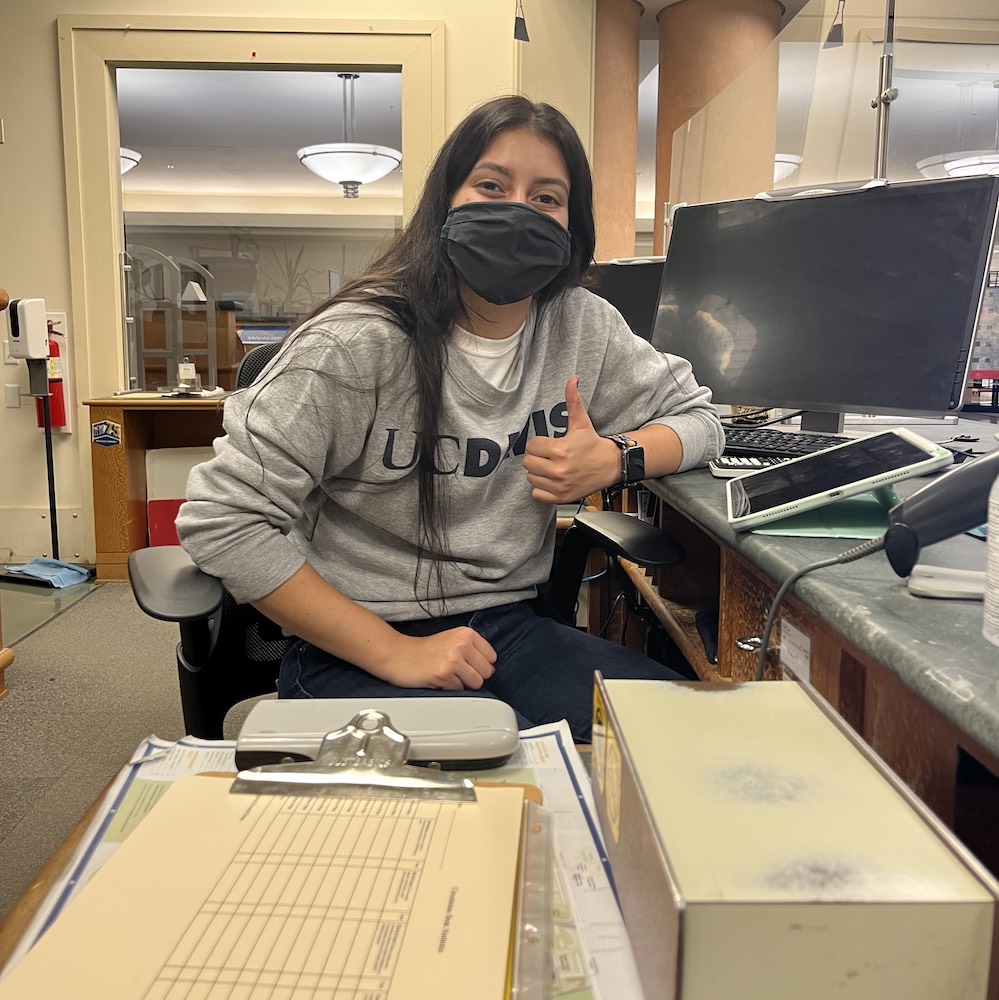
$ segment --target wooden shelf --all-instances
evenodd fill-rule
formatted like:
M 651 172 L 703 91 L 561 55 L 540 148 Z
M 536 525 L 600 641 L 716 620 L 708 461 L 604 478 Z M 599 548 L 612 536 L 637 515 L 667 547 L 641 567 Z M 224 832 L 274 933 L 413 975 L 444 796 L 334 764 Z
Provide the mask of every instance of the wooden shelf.
M 635 587 L 637 592 L 663 626 L 671 638 L 702 680 L 715 681 L 730 680 L 719 673 L 718 668 L 707 661 L 701 639 L 696 627 L 695 616 L 701 608 L 687 606 L 664 598 L 656 588 L 653 575 L 644 567 L 622 559 L 620 565 Z

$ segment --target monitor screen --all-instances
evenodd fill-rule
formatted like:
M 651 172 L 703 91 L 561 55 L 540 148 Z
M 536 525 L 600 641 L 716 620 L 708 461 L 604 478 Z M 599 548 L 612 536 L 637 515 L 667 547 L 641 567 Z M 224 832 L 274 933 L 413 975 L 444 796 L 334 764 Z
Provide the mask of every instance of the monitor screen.
M 939 415 L 960 406 L 995 228 L 999 176 L 882 185 L 852 192 L 777 200 L 754 199 L 683 207 L 676 209 L 652 343 L 656 348 L 689 358 L 699 382 L 712 388 L 715 403 L 782 407 L 836 413 Z
M 636 258 L 622 261 L 599 262 L 591 265 L 587 273 L 586 286 L 595 293 L 606 299 L 618 309 L 634 333 L 648 341 L 652 335 L 659 298 L 664 258 Z

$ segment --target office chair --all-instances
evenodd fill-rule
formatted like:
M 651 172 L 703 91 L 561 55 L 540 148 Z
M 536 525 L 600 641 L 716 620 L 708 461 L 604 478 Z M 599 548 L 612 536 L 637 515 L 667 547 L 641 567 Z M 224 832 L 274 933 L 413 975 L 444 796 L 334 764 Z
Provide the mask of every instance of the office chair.
M 201 572 L 180 546 L 158 546 L 132 551 L 128 561 L 129 579 L 139 608 L 156 619 L 179 623 L 180 637 L 176 652 L 183 717 L 187 734 L 208 739 L 221 739 L 226 712 L 242 700 L 275 692 L 278 669 L 289 640 L 278 627 L 250 605 L 237 604 L 218 579 Z M 600 548 L 615 562 L 618 556 L 650 568 L 675 565 L 685 557 L 682 547 L 669 533 L 627 514 L 609 511 L 580 511 L 563 536 L 550 577 L 535 603 L 538 611 L 566 624 L 575 623 L 575 605 L 591 549 Z
M 189 735 L 209 739 L 221 739 L 226 713 L 240 701 L 275 692 L 279 665 L 290 640 L 272 622 L 250 605 L 238 604 L 217 579 L 202 572 L 180 546 L 157 546 L 133 551 L 128 558 L 129 581 L 139 607 L 152 618 L 179 623 L 180 637 L 176 653 L 184 725 Z M 579 511 L 564 534 L 549 578 L 535 602 L 538 612 L 574 626 L 576 602 L 592 549 L 603 549 L 613 565 L 619 556 L 649 568 L 672 566 L 682 561 L 685 553 L 680 543 L 665 531 L 638 518 L 612 510 Z M 274 355 L 279 345 L 266 343 L 249 352 L 237 370 L 237 388 L 250 383 Z
M 245 354 L 238 364 L 235 376 L 235 388 L 239 389 L 250 385 L 277 353 L 281 345 L 281 341 L 257 345 Z

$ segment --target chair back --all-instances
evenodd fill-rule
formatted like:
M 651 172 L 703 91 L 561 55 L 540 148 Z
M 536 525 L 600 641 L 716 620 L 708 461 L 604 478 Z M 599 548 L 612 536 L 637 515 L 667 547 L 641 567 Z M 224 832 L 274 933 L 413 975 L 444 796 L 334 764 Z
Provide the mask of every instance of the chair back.
M 280 349 L 282 343 L 281 341 L 257 345 L 245 354 L 238 364 L 235 377 L 235 388 L 240 389 L 250 385 L 259 375 Z
M 198 667 L 187 661 L 183 638 L 177 649 L 178 671 L 185 728 L 188 734 L 208 739 L 223 738 L 223 722 L 228 711 L 239 702 L 265 694 L 275 694 L 278 673 L 284 652 L 291 640 L 283 635 L 278 627 L 250 605 L 238 604 L 228 591 L 224 591 L 222 607 L 209 627 L 214 633 L 210 656 Z

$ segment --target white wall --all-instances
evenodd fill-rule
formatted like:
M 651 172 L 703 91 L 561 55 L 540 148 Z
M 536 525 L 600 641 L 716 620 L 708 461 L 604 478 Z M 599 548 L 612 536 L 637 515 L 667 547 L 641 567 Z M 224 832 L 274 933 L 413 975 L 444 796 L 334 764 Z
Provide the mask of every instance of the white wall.
M 81 222 L 67 209 L 57 19 L 68 7 L 62 0 L 5 0 L 0 46 L 0 109 L 6 141 L 0 147 L 0 189 L 4 214 L 0 223 L 0 285 L 14 297 L 43 296 L 49 310 L 74 316 L 69 246 Z M 512 39 L 514 7 L 506 0 L 372 0 L 362 8 L 367 16 L 388 20 L 437 20 L 445 22 L 445 134 L 472 106 L 489 97 L 516 90 L 560 106 L 575 123 L 588 147 L 590 140 L 593 0 L 524 0 L 532 42 L 522 46 Z M 42 438 L 35 425 L 33 401 L 17 409 L 0 408 L 0 562 L 23 561 L 50 551 L 47 489 Z M 55 439 L 55 477 L 60 520 L 60 556 L 66 560 L 94 561 L 87 409 L 81 407 L 76 414 L 77 433 Z M 172 0 L 167 18 L 276 18 L 271 0 L 215 0 L 208 12 L 203 0 Z M 116 359 L 86 351 L 94 332 L 74 327 L 70 318 L 69 333 L 78 361 L 71 373 L 78 401 L 89 397 L 96 370 L 108 371 Z M 73 17 L 104 16 L 108 24 L 157 21 L 146 0 L 74 0 Z M 354 0 L 286 0 L 279 17 L 291 19 L 357 19 L 362 7 Z M 4 383 L 28 387 L 24 365 L 0 365 Z M 86 284 L 86 273 L 74 277 Z

